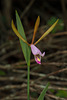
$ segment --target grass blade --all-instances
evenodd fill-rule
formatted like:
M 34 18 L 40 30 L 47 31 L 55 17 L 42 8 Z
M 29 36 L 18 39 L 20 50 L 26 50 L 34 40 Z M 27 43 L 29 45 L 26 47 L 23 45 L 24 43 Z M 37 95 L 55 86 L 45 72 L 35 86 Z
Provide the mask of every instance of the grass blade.
M 48 82 L 45 88 L 44 88 L 39 97 L 37 100 L 44 100 L 44 97 L 48 88 L 49 84 Z

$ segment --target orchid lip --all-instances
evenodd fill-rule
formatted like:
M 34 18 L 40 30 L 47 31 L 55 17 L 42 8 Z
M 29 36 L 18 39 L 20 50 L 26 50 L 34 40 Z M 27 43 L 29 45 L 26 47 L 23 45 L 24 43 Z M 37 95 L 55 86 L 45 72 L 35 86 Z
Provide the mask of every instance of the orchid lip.
M 35 61 L 39 64 L 41 64 L 41 56 L 40 55 L 36 55 L 35 57 Z

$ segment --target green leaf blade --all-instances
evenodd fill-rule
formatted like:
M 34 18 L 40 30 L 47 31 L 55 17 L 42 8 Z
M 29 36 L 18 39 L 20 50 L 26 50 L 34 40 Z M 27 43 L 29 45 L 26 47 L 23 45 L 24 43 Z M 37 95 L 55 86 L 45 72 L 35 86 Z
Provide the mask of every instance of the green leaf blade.
M 45 88 L 44 88 L 39 97 L 37 100 L 44 100 L 44 95 L 45 95 L 49 85 L 49 84 L 48 82 Z
M 31 50 L 30 46 L 29 46 L 20 39 L 19 38 L 21 46 L 25 59 L 28 66 L 30 66 L 30 56 Z M 24 29 L 22 25 L 21 21 L 17 12 L 16 10 L 16 17 L 17 27 L 18 31 L 23 38 L 27 41 L 25 34 Z

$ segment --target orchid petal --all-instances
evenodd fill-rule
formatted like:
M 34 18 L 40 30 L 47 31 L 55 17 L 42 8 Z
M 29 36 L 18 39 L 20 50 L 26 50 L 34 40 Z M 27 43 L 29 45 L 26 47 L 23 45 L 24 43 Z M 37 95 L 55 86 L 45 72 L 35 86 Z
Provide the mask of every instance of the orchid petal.
M 31 50 L 33 54 L 34 55 L 38 55 L 39 53 L 40 56 L 44 56 L 45 54 L 45 52 L 42 54 L 40 50 L 35 46 L 32 44 L 31 45 Z

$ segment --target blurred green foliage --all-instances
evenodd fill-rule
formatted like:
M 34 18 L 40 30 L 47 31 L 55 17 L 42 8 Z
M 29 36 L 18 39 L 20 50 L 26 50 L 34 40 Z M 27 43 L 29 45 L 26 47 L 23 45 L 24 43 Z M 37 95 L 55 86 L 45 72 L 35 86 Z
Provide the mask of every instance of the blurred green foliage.
M 62 90 L 58 90 L 58 93 L 57 91 L 56 96 L 62 97 L 65 98 L 67 97 L 67 91 Z
M 63 98 L 67 98 L 67 91 L 63 90 L 61 90 L 55 91 L 54 89 L 50 89 L 51 92 L 56 96 Z
M 36 98 L 38 97 L 38 93 L 36 92 L 31 92 L 30 95 L 31 93 L 31 97 Z
M 4 71 L 0 70 L 0 75 L 6 75 L 6 73 Z
M 58 23 L 57 24 L 53 30 L 52 29 L 52 33 L 56 33 L 58 31 L 63 31 L 64 30 L 64 26 L 63 19 L 59 19 Z M 51 17 L 50 20 L 47 21 L 47 25 L 50 26 L 58 19 L 55 17 Z
M 49 88 L 50 92 L 54 93 L 55 90 L 54 89 L 50 89 Z

